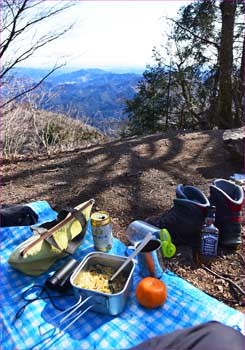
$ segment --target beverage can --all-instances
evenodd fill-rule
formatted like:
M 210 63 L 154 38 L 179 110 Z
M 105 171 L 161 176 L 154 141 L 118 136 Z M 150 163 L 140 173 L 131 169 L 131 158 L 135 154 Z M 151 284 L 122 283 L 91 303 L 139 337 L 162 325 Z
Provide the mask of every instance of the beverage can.
M 99 211 L 92 214 L 91 217 L 92 232 L 95 250 L 105 252 L 109 251 L 112 247 L 113 237 L 112 233 L 111 218 L 108 212 L 104 211 Z

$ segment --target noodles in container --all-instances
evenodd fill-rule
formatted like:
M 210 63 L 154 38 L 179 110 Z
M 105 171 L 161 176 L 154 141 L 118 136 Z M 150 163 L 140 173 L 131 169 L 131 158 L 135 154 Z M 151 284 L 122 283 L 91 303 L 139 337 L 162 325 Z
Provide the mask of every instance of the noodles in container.
M 97 264 L 88 268 L 88 270 L 81 270 L 76 277 L 74 284 L 80 288 L 86 288 L 92 290 L 98 291 L 98 292 L 111 294 L 120 292 L 123 288 L 126 282 L 126 277 L 122 273 L 109 284 L 109 279 L 112 277 L 116 270 L 114 268 Z
M 109 284 L 109 280 L 117 269 L 123 264 L 127 257 L 108 254 L 109 253 L 97 252 L 92 252 L 87 255 L 78 266 L 72 274 L 70 280 L 71 284 L 73 287 L 75 295 L 79 298 L 81 295 L 84 299 L 90 297 L 89 301 L 86 302 L 86 306 L 93 305 L 91 311 L 94 311 L 111 315 L 117 315 L 125 308 L 132 285 L 133 274 L 135 267 L 135 262 L 131 261 L 115 279 Z

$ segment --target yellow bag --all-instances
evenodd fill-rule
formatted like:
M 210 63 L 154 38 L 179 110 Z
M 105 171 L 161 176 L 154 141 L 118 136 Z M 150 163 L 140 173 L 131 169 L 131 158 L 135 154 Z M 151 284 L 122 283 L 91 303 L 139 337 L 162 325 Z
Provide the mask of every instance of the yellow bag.
M 67 215 L 63 220 L 57 223 L 54 227 L 47 229 L 42 225 L 33 229 L 33 236 L 28 239 L 19 245 L 9 257 L 8 262 L 14 268 L 28 275 L 37 276 L 45 272 L 59 259 L 73 253 L 80 245 L 86 232 L 87 224 L 90 217 L 92 207 L 94 203 L 94 199 L 92 199 L 75 207 L 72 212 Z

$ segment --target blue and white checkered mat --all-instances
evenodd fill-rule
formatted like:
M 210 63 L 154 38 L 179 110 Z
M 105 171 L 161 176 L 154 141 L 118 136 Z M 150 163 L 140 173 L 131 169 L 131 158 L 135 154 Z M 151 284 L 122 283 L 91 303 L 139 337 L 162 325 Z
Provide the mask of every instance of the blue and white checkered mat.
M 12 227 L 8 228 L 1 228 L 1 240 L 2 244 L 1 261 L 1 289 L 2 293 L 1 320 L 1 344 L 3 350 L 14 349 L 18 350 L 35 349 L 63 350 L 82 349 L 126 349 L 154 336 L 170 332 L 174 330 L 195 325 L 212 320 L 217 320 L 224 324 L 231 326 L 244 333 L 244 315 L 209 296 L 169 271 L 165 272 L 162 279 L 166 284 L 168 289 L 168 297 L 166 303 L 158 309 L 148 310 L 138 305 L 135 296 L 135 288 L 140 278 L 137 266 L 134 273 L 133 286 L 125 310 L 119 315 L 115 317 L 101 314 L 90 311 L 77 321 L 66 332 L 59 332 L 54 321 L 49 321 L 51 317 L 59 313 L 52 305 L 48 299 L 38 300 L 28 305 L 19 319 L 15 320 L 15 316 L 18 310 L 23 306 L 24 302 L 21 295 L 24 290 L 35 284 L 43 285 L 45 281 L 64 261 L 56 263 L 51 271 L 39 277 L 33 277 L 27 276 L 13 269 L 6 261 L 15 247 L 31 235 L 31 230 L 27 227 Z M 44 201 L 40 201 L 29 204 L 39 216 L 39 223 L 52 220 L 56 217 L 57 213 L 51 209 L 48 203 Z M 76 252 L 74 257 L 80 260 L 93 249 L 91 230 L 89 229 L 86 234 L 83 244 Z M 125 255 L 125 246 L 115 238 L 111 254 Z M 57 298 L 57 304 L 63 308 L 69 307 L 75 300 L 71 297 Z M 43 335 L 41 336 L 39 330 L 39 325 L 43 325 Z M 58 294 L 52 291 L 52 294 Z

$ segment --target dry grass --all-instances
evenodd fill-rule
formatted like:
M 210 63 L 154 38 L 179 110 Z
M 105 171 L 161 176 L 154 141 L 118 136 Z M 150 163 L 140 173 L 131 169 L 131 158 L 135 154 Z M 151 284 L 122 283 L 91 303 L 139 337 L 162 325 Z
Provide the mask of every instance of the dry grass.
M 13 159 L 20 155 L 37 154 L 50 154 L 82 147 L 105 140 L 105 136 L 101 132 L 79 120 L 76 120 L 60 114 L 39 110 L 27 104 L 23 105 L 12 104 L 3 111 L 3 157 L 6 159 Z

